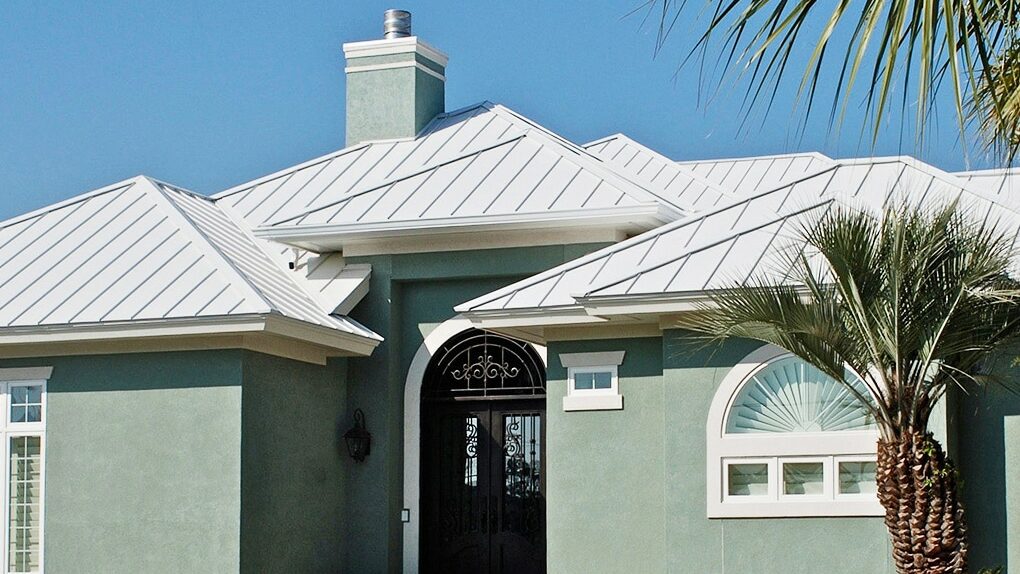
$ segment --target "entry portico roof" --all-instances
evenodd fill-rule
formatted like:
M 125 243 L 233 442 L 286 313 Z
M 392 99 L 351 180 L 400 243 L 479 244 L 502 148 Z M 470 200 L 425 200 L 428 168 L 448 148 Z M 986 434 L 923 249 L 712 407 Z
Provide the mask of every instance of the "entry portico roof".
M 741 283 L 753 275 L 765 274 L 778 282 L 785 281 L 784 270 L 773 267 L 779 252 L 790 247 L 798 228 L 815 220 L 836 204 L 858 209 L 880 209 L 890 201 L 929 202 L 958 200 L 971 211 L 1016 236 L 1020 213 L 1003 203 L 997 194 L 909 157 L 894 157 L 863 160 L 825 161 L 812 159 L 822 169 L 774 188 L 738 199 L 723 207 L 690 216 L 462 304 L 456 309 L 483 327 L 550 325 L 597 322 L 610 318 L 684 311 L 711 291 Z

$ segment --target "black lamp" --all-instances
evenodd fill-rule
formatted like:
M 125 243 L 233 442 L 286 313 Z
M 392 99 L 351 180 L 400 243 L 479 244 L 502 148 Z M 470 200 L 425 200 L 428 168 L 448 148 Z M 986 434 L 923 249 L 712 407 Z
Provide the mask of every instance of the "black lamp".
M 371 438 L 371 434 L 366 430 L 364 413 L 359 407 L 354 414 L 355 425 L 343 435 L 347 445 L 348 451 L 351 458 L 358 462 L 362 462 L 370 452 Z

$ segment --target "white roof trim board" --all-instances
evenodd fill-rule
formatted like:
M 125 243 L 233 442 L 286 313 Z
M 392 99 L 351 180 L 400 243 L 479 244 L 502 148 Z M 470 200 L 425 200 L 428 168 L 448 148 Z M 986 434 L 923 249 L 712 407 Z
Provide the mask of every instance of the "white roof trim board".
M 39 328 L 56 334 L 61 326 L 77 326 L 81 329 L 102 329 L 103 325 L 240 317 L 281 317 L 324 329 L 346 338 L 361 351 L 375 346 L 382 338 L 353 320 L 327 312 L 260 248 L 248 230 L 238 225 L 210 199 L 142 176 L 0 223 L 0 336 Z

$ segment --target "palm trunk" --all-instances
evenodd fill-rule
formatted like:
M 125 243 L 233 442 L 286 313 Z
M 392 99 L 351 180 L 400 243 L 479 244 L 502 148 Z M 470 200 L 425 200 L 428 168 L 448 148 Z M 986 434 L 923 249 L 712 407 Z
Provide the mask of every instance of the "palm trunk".
M 892 539 L 894 560 L 899 574 L 962 574 L 966 573 L 967 555 L 966 527 L 963 507 L 958 497 L 955 467 L 946 457 L 942 448 L 930 433 L 909 433 L 894 441 L 880 440 L 878 445 L 877 478 L 878 497 L 885 510 L 885 522 Z

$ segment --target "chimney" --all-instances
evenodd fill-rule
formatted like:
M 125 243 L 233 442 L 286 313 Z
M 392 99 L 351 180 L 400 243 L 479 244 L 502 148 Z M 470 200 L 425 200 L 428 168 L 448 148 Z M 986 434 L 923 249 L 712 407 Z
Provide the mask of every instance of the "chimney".
M 445 69 L 448 59 L 446 55 L 411 35 L 411 14 L 403 10 L 387 10 L 384 15 L 383 39 L 343 44 L 346 61 L 347 92 L 346 97 L 346 146 L 354 145 L 365 141 L 412 137 L 437 115 L 445 111 Z

